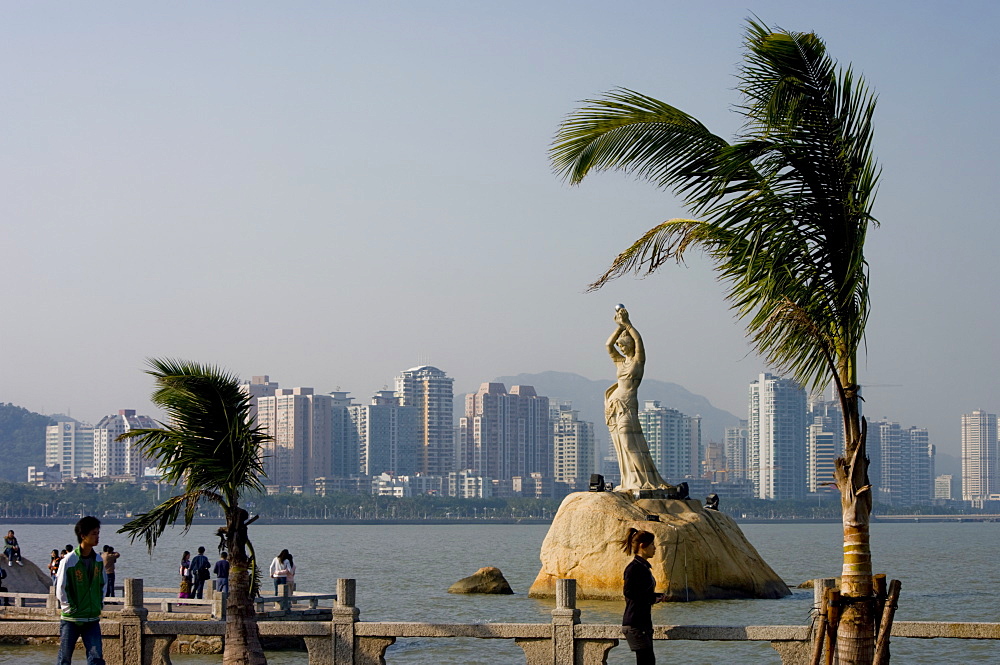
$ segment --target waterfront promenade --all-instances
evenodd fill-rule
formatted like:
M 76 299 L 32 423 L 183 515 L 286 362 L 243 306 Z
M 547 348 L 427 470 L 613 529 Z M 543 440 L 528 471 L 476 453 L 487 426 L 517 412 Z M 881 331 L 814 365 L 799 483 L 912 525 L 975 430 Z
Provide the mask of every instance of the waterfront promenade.
M 539 550 L 548 528 L 543 525 L 454 525 L 304 526 L 290 524 L 261 527 L 252 534 L 257 552 L 268 560 L 285 546 L 295 554 L 297 588 L 333 594 L 337 578 L 355 578 L 362 623 L 455 625 L 551 623 L 552 600 L 529 598 L 526 592 L 540 569 Z M 1000 550 L 1000 526 L 996 523 L 898 523 L 873 524 L 873 558 L 876 570 L 904 583 L 896 620 L 900 626 L 940 622 L 970 623 L 998 621 L 995 598 L 995 552 Z M 842 531 L 839 524 L 815 523 L 780 524 L 744 524 L 746 537 L 793 590 L 792 596 L 779 600 L 742 600 L 660 604 L 653 608 L 654 624 L 666 626 L 719 625 L 732 626 L 809 625 L 813 591 L 793 588 L 809 578 L 837 576 L 841 566 Z M 101 538 L 121 551 L 119 582 L 128 577 L 144 578 L 147 587 L 177 587 L 177 562 L 182 551 L 215 544 L 215 527 L 196 523 L 189 532 L 167 529 L 151 556 L 142 543 L 131 544 L 110 529 Z M 524 662 L 523 650 L 511 639 L 440 638 L 399 636 L 385 654 L 390 665 L 423 665 Z M 766 641 L 661 640 L 655 644 L 659 662 L 781 664 L 781 659 Z M 987 640 L 901 638 L 893 641 L 894 662 L 921 665 L 999 661 L 1000 644 Z M 510 596 L 464 596 L 446 593 L 450 584 L 484 566 L 499 566 L 515 592 Z M 621 621 L 622 602 L 581 600 L 578 604 L 584 625 L 615 625 Z M 23 525 L 16 530 L 28 557 L 39 561 L 54 544 L 52 526 Z M 0 647 L 3 665 L 37 665 L 38 659 L 20 658 L 14 646 Z M 268 659 L 279 665 L 306 665 L 306 653 L 275 652 Z M 219 657 L 180 654 L 174 661 L 186 665 L 219 665 Z M 634 665 L 634 657 L 621 645 L 608 653 L 608 665 Z
M 400 638 L 470 638 L 492 640 L 512 640 L 523 652 L 525 665 L 606 665 L 609 652 L 619 646 L 621 633 L 618 625 L 583 623 L 581 610 L 577 608 L 575 580 L 558 580 L 555 604 L 549 623 L 488 623 L 362 622 L 356 602 L 355 579 L 338 579 L 337 598 L 329 621 L 301 621 L 288 616 L 281 620 L 259 620 L 261 634 L 265 637 L 301 638 L 307 650 L 309 665 L 378 665 L 384 663 L 386 650 Z M 224 621 L 209 618 L 204 620 L 151 620 L 145 601 L 142 580 L 128 579 L 124 583 L 125 596 L 122 608 L 102 616 L 105 657 L 109 665 L 171 665 L 171 646 L 179 636 L 222 637 L 225 629 Z M 660 641 L 752 641 L 769 643 L 780 657 L 782 665 L 804 665 L 809 662 L 814 626 L 656 625 L 653 639 Z M 1000 623 L 903 622 L 893 626 L 892 636 L 927 639 L 1000 640 Z M 50 620 L 0 621 L 0 639 L 41 639 L 58 637 L 58 625 L 53 608 L 48 608 Z

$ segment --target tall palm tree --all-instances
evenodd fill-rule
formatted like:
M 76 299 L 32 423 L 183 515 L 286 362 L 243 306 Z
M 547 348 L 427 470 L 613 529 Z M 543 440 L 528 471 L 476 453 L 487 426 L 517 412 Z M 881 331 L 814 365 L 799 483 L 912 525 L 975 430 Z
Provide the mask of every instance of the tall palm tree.
M 262 491 L 261 447 L 269 437 L 252 422 L 249 396 L 241 391 L 239 379 L 217 367 L 170 359 L 150 359 L 147 373 L 155 378 L 156 388 L 150 400 L 167 413 L 167 423 L 155 428 L 133 430 L 122 436 L 136 439 L 143 454 L 158 461 L 164 482 L 183 486 L 184 491 L 125 524 L 119 531 L 136 539 L 142 537 L 151 551 L 167 526 L 175 524 L 182 515 L 185 531 L 190 527 L 201 501 L 218 505 L 226 516 L 226 527 L 220 531 L 221 543 L 229 553 L 230 575 L 223 665 L 266 665 L 252 600 L 256 593 L 255 558 L 246 527 L 253 521 L 239 502 L 246 493 Z
M 865 421 L 860 415 L 857 359 L 869 313 L 868 269 L 863 250 L 868 227 L 877 223 L 871 214 L 878 174 L 871 152 L 874 99 L 861 78 L 837 66 L 816 34 L 773 30 L 757 20 L 747 21 L 744 62 L 739 73 L 743 127 L 732 144 L 714 134 L 693 117 L 664 102 L 626 89 L 616 89 L 574 111 L 561 125 L 549 153 L 557 173 L 576 185 L 591 171 L 619 170 L 636 175 L 680 196 L 697 219 L 671 219 L 653 228 L 620 254 L 590 289 L 629 272 L 651 273 L 672 259 L 682 262 L 689 248 L 701 248 L 713 261 L 733 309 L 745 321 L 752 344 L 774 366 L 813 390 L 834 384 L 845 419 L 846 454 L 836 462 L 835 482 L 841 493 L 844 538 L 842 592 L 846 600 L 838 636 L 839 663 L 871 663 L 874 646 L 874 618 L 869 523 L 872 499 L 865 445 Z

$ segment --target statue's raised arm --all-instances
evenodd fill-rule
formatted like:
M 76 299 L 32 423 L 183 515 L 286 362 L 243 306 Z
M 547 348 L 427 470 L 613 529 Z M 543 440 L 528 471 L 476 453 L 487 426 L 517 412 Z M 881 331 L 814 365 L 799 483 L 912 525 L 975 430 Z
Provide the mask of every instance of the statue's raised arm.
M 607 349 L 616 367 L 617 382 L 606 391 L 605 402 L 605 411 L 608 428 L 618 459 L 621 472 L 621 483 L 617 489 L 623 491 L 650 489 L 665 489 L 669 487 L 659 474 L 652 459 L 639 422 L 637 392 L 644 373 L 645 351 L 641 336 L 631 323 L 628 312 L 623 305 L 617 305 L 615 315 L 616 329 L 608 340 Z

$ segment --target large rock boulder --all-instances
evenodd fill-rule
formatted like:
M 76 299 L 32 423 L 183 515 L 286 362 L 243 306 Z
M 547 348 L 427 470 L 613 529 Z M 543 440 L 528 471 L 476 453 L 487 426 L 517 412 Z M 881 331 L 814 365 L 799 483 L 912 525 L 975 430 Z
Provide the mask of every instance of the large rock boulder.
M 512 589 L 500 570 L 495 567 L 483 567 L 470 576 L 462 579 L 455 583 L 448 589 L 448 593 L 467 594 L 514 594 Z
M 650 561 L 659 592 L 664 592 L 672 601 L 745 598 L 778 598 L 790 595 L 788 587 L 766 563 L 748 541 L 732 518 L 718 511 L 705 509 L 698 501 L 669 499 L 636 499 L 628 492 L 579 492 L 568 495 L 562 503 L 544 540 L 540 555 L 542 567 L 528 594 L 533 597 L 555 596 L 555 580 L 561 578 L 577 579 L 577 598 L 617 600 L 622 598 L 623 572 L 630 558 L 621 551 L 619 543 L 631 526 L 654 533 L 658 547 L 656 554 Z M 656 516 L 659 521 L 651 521 L 648 516 Z
M 0 565 L 9 574 L 1 583 L 10 593 L 47 593 L 52 584 L 51 579 L 47 571 L 43 571 L 28 559 L 22 559 L 23 565 L 16 563 L 10 566 L 5 555 L 0 555 Z

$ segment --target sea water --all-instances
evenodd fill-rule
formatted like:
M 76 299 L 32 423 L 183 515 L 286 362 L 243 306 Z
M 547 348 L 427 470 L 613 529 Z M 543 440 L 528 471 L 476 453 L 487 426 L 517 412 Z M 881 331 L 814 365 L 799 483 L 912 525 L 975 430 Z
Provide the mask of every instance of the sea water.
M 361 621 L 406 621 L 450 623 L 549 622 L 554 601 L 528 598 L 526 594 L 540 567 L 539 552 L 547 525 L 292 525 L 251 526 L 250 535 L 264 569 L 281 549 L 288 548 L 295 558 L 297 588 L 303 592 L 334 593 L 337 577 L 356 578 Z M 918 523 L 871 525 L 874 569 L 903 583 L 896 621 L 1000 621 L 995 591 L 998 580 L 997 555 L 1000 550 L 1000 524 L 992 523 Z M 839 575 L 841 552 L 840 524 L 829 523 L 742 524 L 743 532 L 764 558 L 791 587 L 811 578 Z M 813 591 L 793 589 L 791 597 L 778 600 L 738 600 L 664 604 L 653 607 L 655 624 L 804 625 L 809 622 Z M 181 552 L 204 546 L 214 562 L 218 540 L 214 526 L 196 525 L 186 534 L 180 529 L 167 530 L 150 556 L 142 543 L 131 544 L 107 523 L 100 539 L 123 553 L 117 564 L 117 578 L 142 577 L 147 587 L 177 586 Z M 510 640 L 414 638 L 397 640 L 385 654 L 389 665 L 434 665 L 440 663 L 524 663 L 523 651 Z M 658 662 L 776 664 L 781 660 L 768 643 L 656 641 Z M 1000 663 L 1000 643 L 992 641 L 894 639 L 891 643 L 894 663 Z M 0 525 L 15 530 L 25 556 L 44 568 L 49 552 L 75 541 L 71 525 Z M 516 593 L 510 596 L 456 595 L 446 593 L 451 584 L 485 566 L 499 567 Z M 0 645 L 0 665 L 24 665 L 55 662 L 55 648 Z M 583 623 L 619 624 L 624 601 L 579 601 Z M 306 665 L 308 657 L 302 652 L 268 652 L 271 665 Z M 171 657 L 177 665 L 219 665 L 222 656 L 176 655 Z M 609 664 L 635 663 L 624 642 L 609 653 Z

